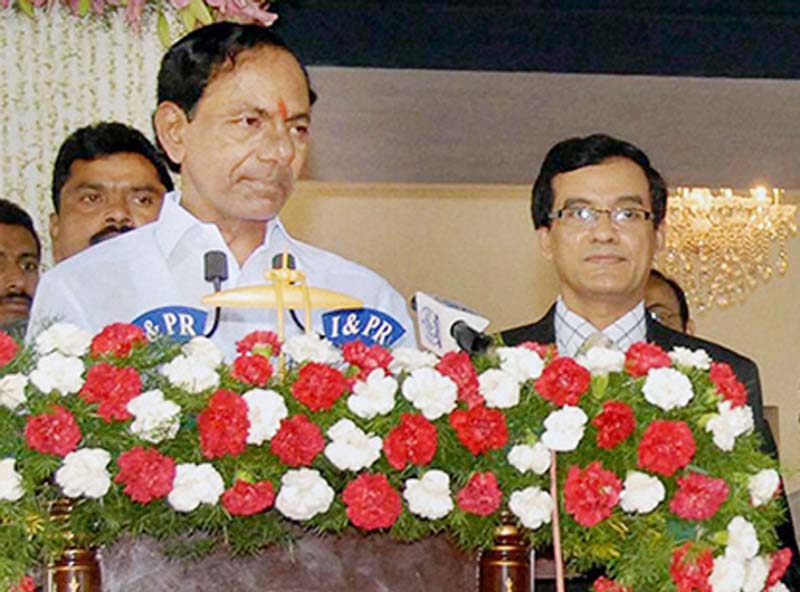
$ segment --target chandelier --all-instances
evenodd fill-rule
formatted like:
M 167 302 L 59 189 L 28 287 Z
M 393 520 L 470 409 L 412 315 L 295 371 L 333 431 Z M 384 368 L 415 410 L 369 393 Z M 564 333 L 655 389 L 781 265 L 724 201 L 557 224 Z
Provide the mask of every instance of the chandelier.
M 782 276 L 788 268 L 787 239 L 797 233 L 796 206 L 782 203 L 783 190 L 775 189 L 770 193 L 762 186 L 750 190 L 749 195 L 740 195 L 726 188 L 713 192 L 708 188 L 678 188 L 668 199 L 666 246 L 657 259 L 657 267 L 683 287 L 692 307 L 702 312 L 713 305 L 724 307 L 744 300 L 748 291 L 753 289 L 762 281 L 768 281 L 776 272 Z

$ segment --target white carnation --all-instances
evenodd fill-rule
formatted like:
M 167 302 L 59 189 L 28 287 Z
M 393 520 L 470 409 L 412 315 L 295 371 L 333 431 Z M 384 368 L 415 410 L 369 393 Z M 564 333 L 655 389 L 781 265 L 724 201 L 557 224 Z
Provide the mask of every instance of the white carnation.
M 341 470 L 357 471 L 370 466 L 380 457 L 382 442 L 380 436 L 368 435 L 355 425 L 351 420 L 344 418 L 338 421 L 328 429 L 327 434 L 332 440 L 325 448 L 325 455 L 335 466 Z
M 767 590 L 767 592 L 791 592 L 787 586 L 781 582 L 778 582 Z
M 143 440 L 153 443 L 158 443 L 162 441 L 174 438 L 179 429 L 181 408 L 178 404 L 164 398 L 163 392 L 157 389 L 144 392 L 130 401 L 125 408 L 134 416 L 134 421 L 129 425 L 129 430 Z
M 110 475 L 106 468 L 111 459 L 110 453 L 104 449 L 94 448 L 85 448 L 67 454 L 61 467 L 56 471 L 55 480 L 67 497 L 74 498 L 82 495 L 91 498 L 100 498 L 108 492 L 111 484 Z
M 36 368 L 30 375 L 30 380 L 42 393 L 49 393 L 53 391 L 57 391 L 64 395 L 75 393 L 79 391 L 83 384 L 82 375 L 84 371 L 84 364 L 79 358 L 72 356 L 66 356 L 58 352 L 54 352 L 39 359 Z
M 705 430 L 713 434 L 713 441 L 722 451 L 731 451 L 735 445 L 735 441 L 738 436 L 752 432 L 754 428 L 754 423 L 752 409 L 746 405 L 733 408 L 730 401 L 725 400 L 718 404 L 719 414 L 713 416 L 706 422 Z
M 429 367 L 433 367 L 437 362 L 436 356 L 429 352 L 407 347 L 400 347 L 392 351 L 393 358 L 389 365 L 389 371 L 396 375 L 404 371 L 409 373 L 420 368 Z
M 725 556 L 736 561 L 743 562 L 752 559 L 758 553 L 760 546 L 755 527 L 751 523 L 741 516 L 735 516 L 729 523 L 727 527 L 728 540 L 725 552 Z
M 203 336 L 198 336 L 193 338 L 187 343 L 182 346 L 181 350 L 184 355 L 190 358 L 195 362 L 213 370 L 220 366 L 224 358 L 224 354 L 211 339 Z
M 353 393 L 347 400 L 348 408 L 356 415 L 361 418 L 370 419 L 378 415 L 383 415 L 391 412 L 395 404 L 395 396 L 398 386 L 397 381 L 391 376 L 386 376 L 382 368 L 372 370 L 365 381 L 357 381 L 353 387 Z
M 765 556 L 758 556 L 746 563 L 746 574 L 744 583 L 742 587 L 743 592 L 762 592 L 766 583 L 770 568 L 770 562 Z
M 302 468 L 286 471 L 281 480 L 282 486 L 276 498 L 275 506 L 284 516 L 297 521 L 307 520 L 318 514 L 327 512 L 334 500 L 334 491 L 317 470 Z
M 511 495 L 509 501 L 509 508 L 513 514 L 519 518 L 525 527 L 534 530 L 551 521 L 554 506 L 552 498 L 549 493 L 538 487 L 531 486 L 522 490 L 514 491 Z
M 19 500 L 24 494 L 22 486 L 22 477 L 15 469 L 15 458 L 7 458 L 0 461 L 0 500 L 15 501 Z
M 329 341 L 313 333 L 306 335 L 299 335 L 289 338 L 284 345 L 283 352 L 299 364 L 308 361 L 331 365 L 341 361 L 341 354 Z
M 166 364 L 161 368 L 161 372 L 173 386 L 186 390 L 190 393 L 197 394 L 209 389 L 216 388 L 219 384 L 219 376 L 215 370 L 205 365 L 198 363 L 192 358 L 181 354 Z
M 578 357 L 576 361 L 587 369 L 593 376 L 602 375 L 606 375 L 612 372 L 618 372 L 624 370 L 625 358 L 625 354 L 619 350 L 597 346 L 591 348 L 584 354 Z
M 450 379 L 432 368 L 425 367 L 416 370 L 403 382 L 402 391 L 404 397 L 412 403 L 429 420 L 434 420 L 450 412 L 456 407 L 457 395 L 457 385 Z
M 637 471 L 631 471 L 627 476 L 625 480 L 623 489 L 620 495 L 620 506 L 625 512 L 634 513 L 634 512 L 644 514 L 653 511 L 665 497 L 665 488 L 661 481 L 656 477 Z
M 202 464 L 185 463 L 177 465 L 172 489 L 167 498 L 169 503 L 178 512 L 190 512 L 196 509 L 201 503 L 215 505 L 225 490 L 224 482 L 221 476 L 211 464 L 206 463 Z
M 60 322 L 52 325 L 47 329 L 38 334 L 34 343 L 36 351 L 41 357 L 52 352 L 59 352 L 66 356 L 81 356 L 87 353 L 91 344 L 92 338 L 91 334 L 84 330 L 72 324 Z
M 540 356 L 534 351 L 524 347 L 500 347 L 495 350 L 501 360 L 500 369 L 511 375 L 519 382 L 523 382 L 539 378 L 543 369 L 544 364 Z
M 438 470 L 430 470 L 420 479 L 413 478 L 406 480 L 403 496 L 408 503 L 409 511 L 416 515 L 427 519 L 434 520 L 442 518 L 452 511 L 453 503 L 450 490 L 449 477 L 445 472 Z
M 712 588 L 713 592 L 740 592 L 746 573 L 744 563 L 724 556 L 721 556 L 714 559 L 713 569 L 708 581 Z
M 691 383 L 687 376 L 677 370 L 670 368 L 657 368 L 649 371 L 642 389 L 645 399 L 652 404 L 666 411 L 686 406 L 694 395 Z
M 524 444 L 513 446 L 509 452 L 507 458 L 509 463 L 519 471 L 523 473 L 530 470 L 539 475 L 543 474 L 549 470 L 551 463 L 551 451 L 541 441 L 537 441 L 533 446 Z
M 519 403 L 520 393 L 520 386 L 518 380 L 510 374 L 500 369 L 488 369 L 479 376 L 479 392 L 484 397 L 487 407 L 500 408 L 510 408 L 515 406 Z
M 711 360 L 707 352 L 703 349 L 693 350 L 683 347 L 675 347 L 669 354 L 671 360 L 674 365 L 689 368 L 697 368 L 703 370 L 709 370 Z
M 258 445 L 271 439 L 278 431 L 281 421 L 288 416 L 288 409 L 282 396 L 273 390 L 253 389 L 244 394 L 243 398 L 247 405 L 249 425 L 246 443 Z
M 26 401 L 25 388 L 28 383 L 28 379 L 24 374 L 9 374 L 0 378 L 0 405 L 4 406 L 13 411 L 20 405 Z
M 564 452 L 574 450 L 578 445 L 584 434 L 585 426 L 588 418 L 581 408 L 573 406 L 565 406 L 561 409 L 550 413 L 543 423 L 546 430 L 541 439 L 542 443 L 552 450 Z
M 780 485 L 780 477 L 777 471 L 773 469 L 764 469 L 751 477 L 748 484 L 748 488 L 753 506 L 758 507 L 770 501 L 774 496 Z

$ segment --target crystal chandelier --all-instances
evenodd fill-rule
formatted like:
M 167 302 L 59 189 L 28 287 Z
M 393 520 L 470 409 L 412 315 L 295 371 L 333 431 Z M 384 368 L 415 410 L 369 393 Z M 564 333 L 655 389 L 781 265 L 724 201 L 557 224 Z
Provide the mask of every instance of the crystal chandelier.
M 684 289 L 692 307 L 701 312 L 715 304 L 722 307 L 744 300 L 747 292 L 757 286 L 760 280 L 767 281 L 777 272 L 782 275 L 788 268 L 787 239 L 797 233 L 796 206 L 782 203 L 783 190 L 775 189 L 770 193 L 764 187 L 756 187 L 747 195 L 739 195 L 729 188 L 713 192 L 708 188 L 678 188 L 668 199 L 666 247 L 657 258 L 657 267 L 680 284 Z

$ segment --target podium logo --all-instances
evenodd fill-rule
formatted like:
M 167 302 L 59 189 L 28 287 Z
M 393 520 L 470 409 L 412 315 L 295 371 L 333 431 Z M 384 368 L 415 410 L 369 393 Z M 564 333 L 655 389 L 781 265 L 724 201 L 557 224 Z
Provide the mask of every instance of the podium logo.
M 168 336 L 180 342 L 184 342 L 204 333 L 207 313 L 199 309 L 182 306 L 165 306 L 145 312 L 131 322 L 144 330 L 148 339 L 152 340 L 160 336 Z
M 423 342 L 429 343 L 438 348 L 442 348 L 441 329 L 441 323 L 439 314 L 429 306 L 424 306 L 419 313 L 419 318 L 420 330 Z
M 389 315 L 379 310 L 367 308 L 330 311 L 322 315 L 323 327 L 325 337 L 335 345 L 339 346 L 351 341 L 359 340 L 369 346 L 375 344 L 385 347 L 389 347 L 400 339 L 406 331 L 399 322 Z

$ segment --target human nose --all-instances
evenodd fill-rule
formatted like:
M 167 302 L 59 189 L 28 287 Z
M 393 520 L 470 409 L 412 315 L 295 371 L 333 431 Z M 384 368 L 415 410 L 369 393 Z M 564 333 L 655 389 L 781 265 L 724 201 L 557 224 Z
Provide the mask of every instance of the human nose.
M 0 263 L 0 283 L 6 292 L 11 291 L 12 288 L 22 289 L 24 285 L 25 279 L 23 271 L 20 266 L 6 259 Z
M 283 165 L 289 165 L 293 160 L 295 156 L 295 148 L 289 128 L 285 121 L 276 119 L 271 125 L 264 126 L 264 131 L 260 139 L 260 143 L 258 155 L 262 160 L 269 161 L 273 160 Z
M 613 223 L 611 210 L 600 209 L 596 211 L 597 217 L 591 227 L 592 239 L 601 242 L 608 242 L 615 241 L 618 237 L 618 227 Z
M 129 202 L 127 198 L 124 194 L 115 194 L 108 200 L 106 209 L 104 213 L 104 220 L 106 223 L 123 224 L 128 224 L 132 222 L 132 215 Z

